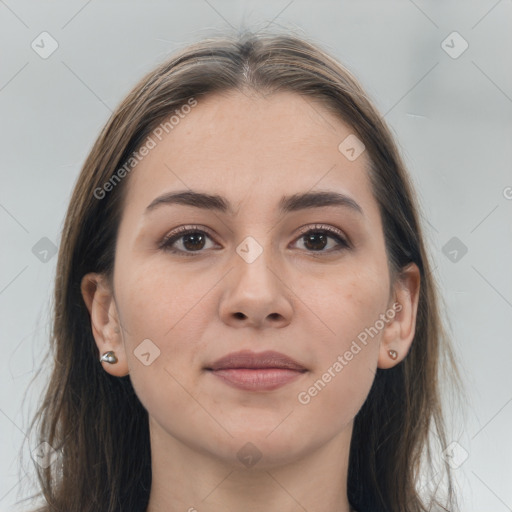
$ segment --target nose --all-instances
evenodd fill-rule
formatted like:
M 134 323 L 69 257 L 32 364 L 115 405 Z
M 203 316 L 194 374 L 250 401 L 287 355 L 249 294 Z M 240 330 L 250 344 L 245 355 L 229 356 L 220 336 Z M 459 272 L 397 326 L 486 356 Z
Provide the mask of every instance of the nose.
M 293 294 L 290 284 L 285 282 L 284 274 L 277 265 L 275 258 L 271 258 L 271 249 L 260 250 L 258 257 L 244 257 L 243 246 L 233 256 L 233 267 L 224 281 L 225 289 L 221 300 L 219 313 L 221 318 L 225 323 L 234 327 L 249 326 L 256 328 L 277 327 L 284 327 L 290 323 L 293 312 L 293 308 L 291 298 Z M 250 249 L 254 251 L 254 244 Z

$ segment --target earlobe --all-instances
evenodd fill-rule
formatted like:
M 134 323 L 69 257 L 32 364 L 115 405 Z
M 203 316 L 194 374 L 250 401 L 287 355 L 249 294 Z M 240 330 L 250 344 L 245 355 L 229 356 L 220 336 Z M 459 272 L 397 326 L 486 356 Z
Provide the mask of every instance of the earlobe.
M 396 282 L 395 289 L 395 299 L 391 307 L 395 312 L 393 320 L 386 327 L 382 337 L 378 362 L 378 368 L 387 369 L 393 367 L 398 364 L 406 357 L 415 336 L 420 287 L 420 271 L 416 264 L 410 262 L 402 271 Z
M 104 369 L 112 375 L 120 377 L 129 374 L 117 309 L 112 290 L 104 274 L 90 273 L 83 276 L 81 283 L 81 292 L 85 303 L 90 315 L 92 333 L 99 353 L 98 358 L 98 364 L 102 364 Z

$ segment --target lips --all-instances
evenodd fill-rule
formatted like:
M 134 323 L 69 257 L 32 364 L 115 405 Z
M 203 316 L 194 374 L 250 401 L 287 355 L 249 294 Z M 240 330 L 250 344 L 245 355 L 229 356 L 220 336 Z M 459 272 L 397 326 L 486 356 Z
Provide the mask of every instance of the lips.
M 282 353 L 271 351 L 256 353 L 249 350 L 245 350 L 229 354 L 216 361 L 206 368 L 214 378 L 218 378 L 227 385 L 241 390 L 253 392 L 267 392 L 276 390 L 304 376 L 308 370 L 296 361 Z
M 308 370 L 296 361 L 282 353 L 271 351 L 256 353 L 249 350 L 245 350 L 237 352 L 231 353 L 219 359 L 205 369 L 213 371 L 231 369 L 279 369 L 294 370 L 300 372 L 304 372 Z

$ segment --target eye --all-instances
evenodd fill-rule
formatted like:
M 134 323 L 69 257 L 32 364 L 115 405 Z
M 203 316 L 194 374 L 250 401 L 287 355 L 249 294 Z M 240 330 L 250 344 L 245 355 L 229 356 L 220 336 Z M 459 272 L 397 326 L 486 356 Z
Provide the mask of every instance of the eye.
M 159 245 L 160 249 L 173 253 L 186 256 L 194 256 L 194 253 L 200 253 L 204 249 L 209 249 L 206 246 L 207 239 L 212 240 L 212 238 L 205 229 L 199 226 L 182 226 L 165 237 Z M 312 227 L 308 226 L 300 230 L 301 235 L 297 241 L 303 241 L 307 252 L 315 252 L 328 253 L 349 248 L 350 246 L 343 236 L 340 231 L 334 228 L 322 225 L 316 225 Z M 335 240 L 336 244 L 328 250 L 323 250 L 328 244 L 329 239 Z M 178 248 L 175 246 L 178 242 L 182 246 Z
M 169 252 L 187 256 L 194 256 L 190 253 L 199 252 L 205 248 L 205 243 L 206 239 L 211 239 L 210 235 L 203 229 L 197 226 L 182 226 L 165 237 L 158 247 Z M 175 247 L 176 242 L 180 242 L 184 249 Z
M 303 240 L 306 248 L 309 252 L 325 252 L 329 253 L 331 252 L 349 248 L 350 246 L 339 230 L 328 226 L 320 225 L 316 225 L 313 227 L 306 227 L 301 229 L 301 236 L 298 241 Z M 333 249 L 325 251 L 325 249 L 329 238 L 337 241 Z

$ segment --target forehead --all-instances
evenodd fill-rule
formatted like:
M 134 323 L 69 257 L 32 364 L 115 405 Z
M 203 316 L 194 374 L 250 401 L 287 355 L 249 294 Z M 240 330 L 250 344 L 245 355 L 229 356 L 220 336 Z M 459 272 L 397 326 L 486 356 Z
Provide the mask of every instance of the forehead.
M 139 216 L 155 198 L 165 192 L 189 189 L 221 195 L 227 198 L 235 210 L 250 197 L 262 208 L 275 208 L 283 195 L 290 195 L 318 189 L 337 191 L 351 196 L 361 205 L 369 218 L 378 214 L 377 206 L 370 190 L 366 167 L 368 162 L 366 152 L 351 162 L 338 148 L 347 137 L 355 135 L 353 129 L 319 103 L 310 98 L 289 92 L 281 92 L 266 96 L 236 91 L 199 98 L 195 107 L 179 118 L 179 122 L 161 136 L 161 140 L 153 136 L 156 145 L 136 166 L 129 178 L 125 208 Z

